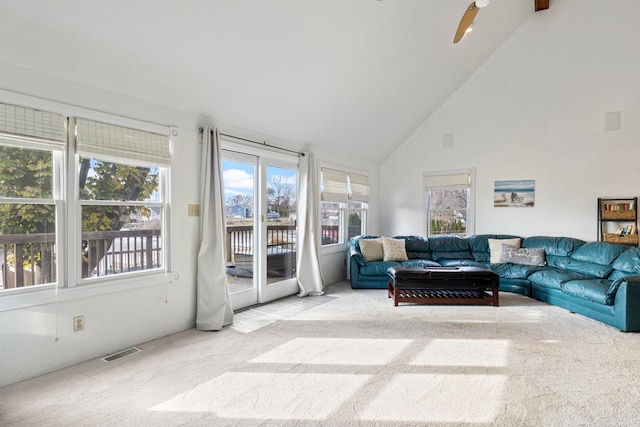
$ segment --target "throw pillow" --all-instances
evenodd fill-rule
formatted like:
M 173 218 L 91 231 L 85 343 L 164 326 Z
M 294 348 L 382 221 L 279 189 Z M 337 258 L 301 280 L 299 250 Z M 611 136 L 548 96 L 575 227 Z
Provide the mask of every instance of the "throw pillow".
M 405 248 L 405 239 L 395 239 L 382 236 L 382 243 L 384 256 L 383 261 L 403 261 L 408 260 Z
M 546 265 L 546 256 L 544 248 L 515 248 L 504 243 L 502 246 L 502 252 L 500 260 L 500 263 L 510 263 L 526 265 L 541 266 Z
M 381 238 L 365 239 L 360 238 L 359 241 L 359 246 L 365 263 L 376 261 L 381 261 L 383 258 L 383 251 L 382 240 Z
M 490 252 L 490 263 L 494 264 L 502 262 L 500 260 L 502 252 L 502 244 L 507 245 L 516 248 L 520 248 L 521 242 L 521 238 L 505 239 L 493 239 L 489 238 L 488 241 Z

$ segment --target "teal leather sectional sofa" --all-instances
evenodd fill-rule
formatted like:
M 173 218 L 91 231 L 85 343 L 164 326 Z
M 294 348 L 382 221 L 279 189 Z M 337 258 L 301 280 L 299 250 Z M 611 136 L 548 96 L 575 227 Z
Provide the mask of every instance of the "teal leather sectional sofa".
M 465 265 L 485 267 L 497 273 L 500 278 L 500 290 L 518 293 L 567 309 L 615 327 L 623 331 L 640 331 L 640 249 L 607 242 L 586 242 L 575 238 L 538 236 L 520 238 L 512 235 L 485 234 L 466 237 L 442 236 L 427 238 L 419 236 L 395 236 L 394 239 L 403 239 L 407 259 L 400 261 L 377 260 L 365 262 L 359 243 L 361 239 L 372 239 L 380 236 L 356 236 L 349 241 L 350 267 L 350 280 L 352 288 L 387 288 L 387 269 L 394 266 L 448 266 Z M 491 263 L 489 239 L 494 240 L 520 239 L 520 247 L 538 251 L 543 250 L 546 257 L 545 265 L 528 265 L 510 262 Z

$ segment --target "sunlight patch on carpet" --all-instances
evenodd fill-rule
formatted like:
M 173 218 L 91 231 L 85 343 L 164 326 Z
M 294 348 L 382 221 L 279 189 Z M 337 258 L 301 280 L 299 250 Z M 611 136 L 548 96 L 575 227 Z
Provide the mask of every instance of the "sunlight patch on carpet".
M 508 377 L 500 375 L 449 375 L 427 374 L 403 374 L 395 377 L 377 397 L 371 401 L 359 415 L 360 420 L 375 421 L 385 421 L 421 423 L 449 423 L 474 425 L 478 423 L 490 423 L 494 421 L 499 409 L 505 405 L 500 401 Z
M 288 420 L 324 420 L 356 393 L 371 376 L 366 375 L 346 374 L 303 374 L 227 372 L 214 379 L 199 385 L 194 388 L 150 409 L 156 411 L 194 412 L 209 413 L 225 418 L 267 419 Z
M 352 339 L 330 338 L 295 338 L 264 354 L 250 361 L 250 363 L 278 363 L 301 364 L 342 365 L 384 365 L 392 362 L 414 340 L 398 339 Z
M 411 364 L 416 365 L 441 366 L 472 366 L 495 367 L 503 367 L 507 366 L 509 341 L 505 340 L 479 339 L 433 339 L 427 345 L 416 357 Z
M 234 322 L 229 328 L 241 333 L 248 333 L 252 332 L 281 320 L 294 316 L 305 311 L 336 299 L 336 297 L 322 295 L 318 296 L 310 296 L 302 298 L 294 296 L 255 307 L 239 312 L 234 315 Z

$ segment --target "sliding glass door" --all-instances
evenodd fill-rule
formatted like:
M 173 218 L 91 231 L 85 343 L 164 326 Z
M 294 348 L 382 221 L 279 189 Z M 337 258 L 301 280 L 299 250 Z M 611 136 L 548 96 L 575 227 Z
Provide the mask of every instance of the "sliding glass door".
M 296 275 L 298 173 L 297 162 L 228 150 L 223 150 L 222 162 L 224 178 L 226 223 L 227 227 L 226 243 L 227 253 L 227 278 L 233 310 L 235 310 L 296 293 L 298 289 Z

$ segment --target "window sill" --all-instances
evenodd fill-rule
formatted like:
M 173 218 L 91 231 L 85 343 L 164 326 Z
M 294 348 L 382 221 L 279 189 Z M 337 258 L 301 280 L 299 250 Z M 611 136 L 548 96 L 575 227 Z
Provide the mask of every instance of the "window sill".
M 343 252 L 347 249 L 347 245 L 344 243 L 340 244 L 337 244 L 322 246 L 320 250 L 320 255 L 329 254 Z
M 55 284 L 38 286 L 37 288 L 0 291 L 0 312 L 20 309 L 86 298 L 154 286 L 163 285 L 179 281 L 181 276 L 178 272 L 168 273 L 161 272 L 150 274 L 131 276 L 125 278 L 111 279 L 93 283 L 86 283 L 70 288 L 56 288 Z

